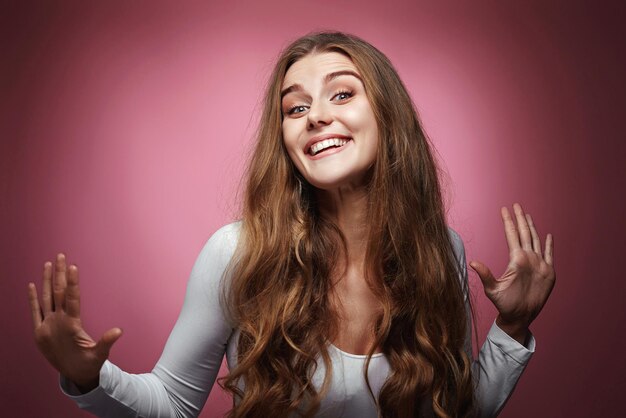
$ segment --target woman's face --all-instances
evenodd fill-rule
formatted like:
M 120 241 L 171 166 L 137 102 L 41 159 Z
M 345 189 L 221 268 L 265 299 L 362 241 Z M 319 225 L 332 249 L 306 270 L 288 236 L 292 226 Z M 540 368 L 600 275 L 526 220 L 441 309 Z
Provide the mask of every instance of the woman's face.
M 350 59 L 342 54 L 334 52 L 328 52 L 308 55 L 296 62 L 288 69 L 282 87 L 282 111 L 283 115 L 282 130 L 285 145 L 291 159 L 299 171 L 308 182 L 319 189 L 329 190 L 347 186 L 358 187 L 363 185 L 366 173 L 375 161 L 378 142 L 378 128 L 359 73 Z

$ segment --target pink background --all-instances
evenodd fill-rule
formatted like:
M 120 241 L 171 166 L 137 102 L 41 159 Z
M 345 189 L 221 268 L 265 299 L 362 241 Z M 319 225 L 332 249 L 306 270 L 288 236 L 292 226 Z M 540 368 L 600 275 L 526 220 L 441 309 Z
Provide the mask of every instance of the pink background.
M 519 201 L 534 216 L 541 234 L 554 233 L 558 283 L 548 304 L 531 328 L 537 339 L 537 351 L 501 417 L 567 417 L 618 416 L 625 390 L 624 283 L 625 222 L 623 217 L 625 73 L 623 7 L 580 1 L 420 2 L 335 0 L 307 2 L 243 1 L 227 5 L 193 2 L 101 1 L 14 2 L 1 8 L 0 250 L 2 339 L 0 346 L 0 415 L 15 417 L 87 417 L 59 392 L 56 373 L 35 348 L 26 294 L 27 281 L 40 282 L 41 265 L 62 250 L 81 270 L 84 324 L 95 337 L 114 325 L 125 330 L 110 359 L 129 372 L 146 372 L 155 364 L 182 304 L 187 277 L 202 245 L 216 229 L 237 217 L 237 188 L 258 115 L 262 89 L 278 51 L 294 38 L 316 29 L 341 29 L 365 38 L 390 57 L 410 91 L 447 170 L 450 223 L 465 239 L 469 259 L 482 259 L 499 275 L 508 261 L 498 208 Z M 481 342 L 495 315 L 475 276 L 471 276 L 480 315 Z M 215 388 L 201 416 L 218 417 L 229 407 L 229 400 Z

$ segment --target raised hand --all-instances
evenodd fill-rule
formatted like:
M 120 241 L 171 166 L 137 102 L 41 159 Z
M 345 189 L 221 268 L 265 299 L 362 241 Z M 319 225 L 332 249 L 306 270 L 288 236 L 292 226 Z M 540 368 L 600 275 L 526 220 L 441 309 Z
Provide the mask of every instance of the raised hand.
M 35 341 L 39 349 L 50 363 L 63 375 L 75 383 L 83 393 L 99 386 L 99 373 L 103 363 L 108 357 L 111 346 L 123 334 L 120 328 L 109 329 L 97 343 L 83 329 L 80 318 L 80 297 L 77 266 L 71 265 L 67 268 L 64 254 L 58 254 L 56 259 L 54 281 L 52 275 L 52 262 L 44 263 L 42 296 L 40 305 L 35 284 L 29 282 L 28 291 L 33 320 Z
M 497 323 L 502 329 L 518 341 L 523 342 L 530 324 L 537 316 L 545 304 L 554 286 L 556 278 L 553 262 L 553 239 L 551 234 L 547 235 L 545 243 L 545 253 L 542 253 L 541 241 L 533 223 L 530 214 L 525 214 L 519 204 L 513 204 L 517 227 L 506 207 L 500 209 L 509 250 L 510 261 L 505 271 L 497 280 L 487 266 L 478 261 L 473 261 L 469 264 L 478 274 L 483 284 L 486 296 L 493 302 L 499 313 Z

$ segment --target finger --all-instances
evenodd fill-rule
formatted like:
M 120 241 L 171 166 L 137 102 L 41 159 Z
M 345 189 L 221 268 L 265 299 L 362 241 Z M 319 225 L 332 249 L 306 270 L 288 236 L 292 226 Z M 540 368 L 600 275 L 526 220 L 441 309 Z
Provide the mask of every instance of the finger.
M 530 231 L 532 237 L 533 249 L 537 254 L 542 255 L 541 242 L 539 236 L 537 232 L 530 214 L 526 213 L 526 218 Z
M 545 257 L 544 257 L 547 264 L 552 265 L 553 265 L 553 238 L 552 234 L 547 234 L 546 242 L 545 247 Z
M 501 207 L 501 215 L 503 220 L 506 239 L 509 247 L 509 252 L 513 252 L 515 250 L 520 249 L 520 244 L 517 229 L 511 217 L 507 207 Z
M 102 359 L 107 359 L 109 356 L 110 350 L 112 346 L 121 336 L 123 332 L 120 328 L 112 328 L 104 333 L 100 340 L 96 343 L 96 351 L 98 356 Z
M 33 323 L 35 329 L 41 325 L 42 321 L 42 312 L 39 304 L 37 292 L 35 284 L 31 282 L 28 285 L 28 289 L 29 301 L 31 308 Z
M 43 277 L 42 292 L 42 309 L 44 317 L 51 313 L 53 311 L 52 288 L 52 263 L 48 261 L 44 265 Z
M 470 262 L 470 266 L 478 275 L 482 282 L 485 289 L 490 289 L 496 284 L 496 280 L 489 268 L 481 262 L 477 261 Z
M 66 281 L 66 264 L 65 255 L 61 253 L 57 255 L 55 266 L 55 275 L 53 283 L 54 307 L 55 311 L 59 311 L 64 309 L 65 292 L 67 284 Z
M 524 250 L 532 251 L 533 250 L 532 246 L 531 233 L 528 225 L 522 208 L 519 203 L 515 203 L 513 206 L 516 217 L 518 232 L 519 230 L 521 245 Z
M 78 273 L 78 269 L 76 265 L 71 265 L 68 269 L 67 286 L 65 294 L 65 306 L 66 312 L 70 317 L 80 318 L 80 295 Z

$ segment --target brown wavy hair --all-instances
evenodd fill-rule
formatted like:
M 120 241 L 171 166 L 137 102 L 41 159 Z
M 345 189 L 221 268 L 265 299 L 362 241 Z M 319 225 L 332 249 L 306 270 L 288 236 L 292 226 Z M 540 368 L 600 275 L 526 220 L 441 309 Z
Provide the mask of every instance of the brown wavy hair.
M 441 417 L 472 416 L 475 404 L 470 360 L 463 348 L 469 324 L 459 272 L 447 226 L 436 161 L 409 94 L 388 58 L 370 44 L 355 36 L 337 32 L 317 32 L 297 39 L 282 52 L 269 80 L 255 148 L 248 165 L 239 244 L 229 272 L 230 280 L 224 303 L 240 330 L 236 366 L 219 384 L 234 396 L 234 406 L 228 417 L 284 417 L 296 412 L 305 417 L 313 417 L 329 387 L 332 368 L 326 345 L 337 331 L 338 314 L 330 299 L 332 288 L 330 277 L 337 274 L 339 257 L 346 256 L 346 241 L 336 224 L 320 215 L 314 190 L 299 173 L 288 156 L 282 137 L 281 88 L 286 72 L 297 61 L 311 53 L 338 52 L 350 58 L 360 74 L 379 129 L 379 143 L 376 159 L 369 174 L 367 215 L 370 225 L 365 259 L 367 263 L 365 277 L 368 285 L 380 302 L 380 312 L 372 328 L 375 341 L 367 355 L 366 370 L 376 347 L 381 347 L 392 369 L 377 398 L 369 387 L 381 417 L 415 417 L 428 413 Z M 325 367 L 325 379 L 318 392 L 310 380 L 321 357 Z

